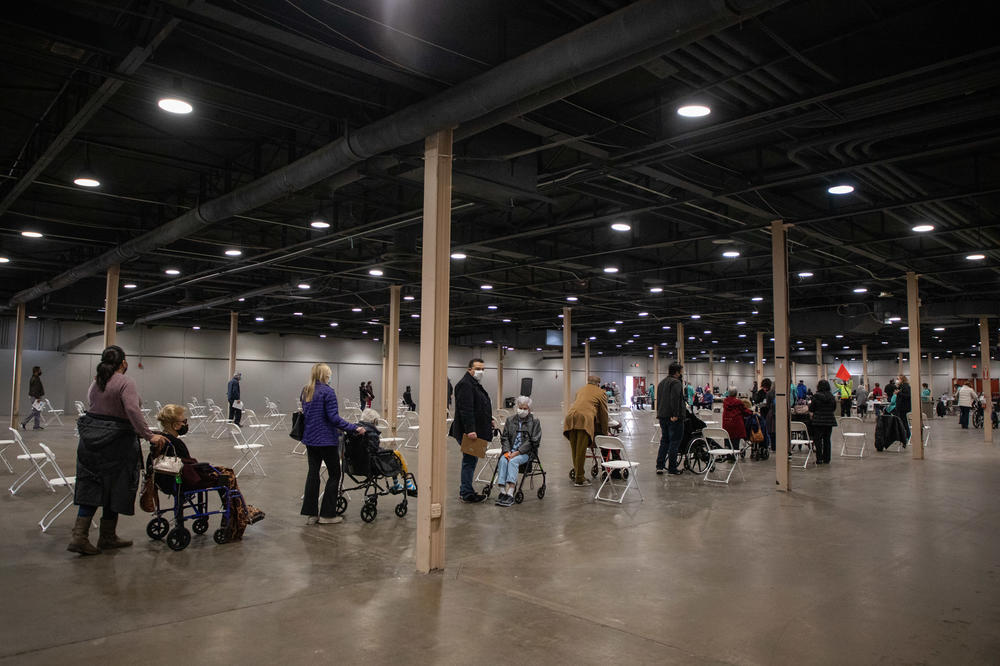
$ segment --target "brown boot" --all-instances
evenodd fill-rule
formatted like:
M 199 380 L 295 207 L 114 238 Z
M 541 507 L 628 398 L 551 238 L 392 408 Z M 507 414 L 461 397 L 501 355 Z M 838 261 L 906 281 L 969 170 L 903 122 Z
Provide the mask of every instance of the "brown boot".
M 113 518 L 102 518 L 100 522 L 100 534 L 97 545 L 101 550 L 105 550 L 132 546 L 133 542 L 130 540 L 119 539 L 116 534 L 116 527 L 118 520 L 117 516 Z
M 82 555 L 94 555 L 98 554 L 102 551 L 89 542 L 89 532 L 91 521 L 91 517 L 85 517 L 77 516 L 72 532 L 72 538 L 70 543 L 67 547 L 67 551 L 78 553 Z

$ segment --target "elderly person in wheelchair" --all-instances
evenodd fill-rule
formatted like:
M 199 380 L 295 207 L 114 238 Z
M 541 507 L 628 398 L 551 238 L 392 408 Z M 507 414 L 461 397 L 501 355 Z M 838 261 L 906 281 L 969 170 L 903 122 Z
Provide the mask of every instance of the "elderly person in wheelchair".
M 518 473 L 520 465 L 528 462 L 537 451 L 541 438 L 541 423 L 531 412 L 531 397 L 519 396 L 516 402 L 516 414 L 506 420 L 501 436 L 501 447 L 502 452 L 497 465 L 497 486 L 500 492 L 495 504 L 499 506 L 508 507 L 515 503 L 514 496 Z

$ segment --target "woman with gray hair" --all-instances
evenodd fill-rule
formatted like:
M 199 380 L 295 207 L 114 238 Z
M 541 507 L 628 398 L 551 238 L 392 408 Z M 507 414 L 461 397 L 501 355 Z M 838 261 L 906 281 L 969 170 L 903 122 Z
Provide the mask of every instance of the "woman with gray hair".
M 515 502 L 514 496 L 519 466 L 529 461 L 538 448 L 541 438 L 541 422 L 531 414 L 531 397 L 519 396 L 516 402 L 516 414 L 506 420 L 501 437 L 502 452 L 497 465 L 497 486 L 500 492 L 495 504 L 504 507 L 512 506 Z
M 407 494 L 411 497 L 417 497 L 417 488 L 413 476 L 409 471 L 405 459 L 400 451 L 380 448 L 380 433 L 377 423 L 381 418 L 379 412 L 369 406 L 362 411 L 358 423 L 365 428 L 365 435 L 368 446 L 372 454 L 377 454 L 384 451 L 392 451 L 399 461 Z M 392 494 L 398 494 L 404 491 L 404 486 L 400 481 L 398 476 L 392 476 L 394 484 L 389 490 Z

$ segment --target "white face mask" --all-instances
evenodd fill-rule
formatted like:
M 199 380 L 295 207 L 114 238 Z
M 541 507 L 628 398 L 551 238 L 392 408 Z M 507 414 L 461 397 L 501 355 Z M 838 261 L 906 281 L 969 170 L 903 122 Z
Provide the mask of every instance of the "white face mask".
M 475 379 L 481 381 L 485 373 L 485 371 L 481 369 L 476 369 L 478 370 L 474 370 L 473 375 Z
M 529 414 L 529 410 L 527 409 L 519 409 L 518 408 L 517 413 L 521 418 L 525 417 Z

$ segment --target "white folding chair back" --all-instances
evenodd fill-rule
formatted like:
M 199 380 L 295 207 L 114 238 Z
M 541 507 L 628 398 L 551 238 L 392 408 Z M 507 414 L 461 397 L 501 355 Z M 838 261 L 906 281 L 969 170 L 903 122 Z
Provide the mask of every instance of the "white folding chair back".
M 43 443 L 38 443 L 52 468 L 54 476 L 49 482 L 51 486 L 60 486 L 66 489 L 66 493 L 38 522 L 43 532 L 64 512 L 73 504 L 75 481 L 75 476 L 66 476 L 59 466 L 52 451 Z
M 78 412 L 78 416 L 84 416 L 86 412 L 86 409 L 82 401 L 77 400 L 73 402 Z
M 650 443 L 659 443 L 661 439 L 661 428 L 660 424 L 659 419 L 654 418 L 651 435 Z
M 213 432 L 212 437 L 217 439 L 222 437 L 228 430 L 228 425 L 235 425 L 233 421 L 225 416 L 219 406 L 214 405 L 210 408 L 211 412 L 210 422 L 216 426 L 216 430 Z M 240 428 L 236 425 L 237 430 Z
M 163 407 L 162 403 L 158 400 L 154 400 L 154 406 L 157 413 L 158 414 L 162 411 Z
M 234 443 L 233 449 L 241 454 L 232 467 L 237 478 L 245 468 L 249 466 L 252 472 L 258 471 L 262 476 L 266 477 L 267 475 L 259 459 L 258 454 L 259 450 L 263 448 L 262 444 L 248 442 L 240 428 L 234 423 L 230 422 L 223 425 L 228 431 Z
M 7 440 L 0 440 L 0 461 L 7 469 L 9 473 L 14 473 L 13 467 L 10 464 L 4 453 L 9 446 L 15 444 L 15 440 L 11 439 Z
M 707 482 L 728 484 L 734 472 L 739 469 L 742 478 L 746 479 L 739 464 L 740 456 L 740 451 L 732 442 L 728 433 L 725 429 L 713 427 L 707 427 L 702 430 L 702 435 L 708 444 L 709 462 L 703 480 Z M 727 458 L 731 459 L 731 466 L 725 479 L 711 479 L 709 476 L 720 460 Z
M 201 413 L 193 403 L 187 403 L 188 419 L 190 428 L 189 432 L 193 434 L 209 420 L 203 413 Z
M 270 424 L 262 423 L 256 416 L 255 410 L 247 408 L 242 411 L 244 423 L 242 425 L 248 429 L 250 434 L 248 441 L 255 443 L 264 440 L 269 446 L 273 446 L 268 434 L 270 428 Z
M 216 405 L 213 399 L 211 398 L 206 398 L 206 405 L 209 410 L 213 410 L 211 409 L 217 406 Z
M 271 426 L 272 431 L 283 425 L 287 414 L 278 412 L 278 404 L 272 401 L 266 401 L 267 410 L 266 417 L 275 419 Z
M 805 454 L 802 469 L 806 468 L 813 453 L 813 443 L 809 436 L 808 429 L 805 423 L 797 421 L 791 421 L 790 426 L 789 435 L 790 439 L 789 444 L 789 455 L 795 455 L 792 451 L 792 446 L 798 446 L 800 451 L 804 446 Z
M 595 495 L 595 500 L 617 503 L 621 504 L 629 490 L 634 489 L 638 493 L 640 501 L 644 501 L 638 482 L 636 470 L 640 463 L 629 460 L 628 453 L 621 439 L 617 437 L 602 435 L 597 435 L 594 442 L 598 448 L 609 452 L 610 460 L 602 460 L 601 464 L 603 480 Z M 607 486 L 608 494 L 603 496 L 602 492 Z M 622 478 L 614 479 L 616 471 Z M 619 455 L 620 459 L 614 459 L 615 451 Z M 622 480 L 627 481 L 623 484 L 618 482 Z
M 44 452 L 32 453 L 15 428 L 9 428 L 13 436 L 14 441 L 22 451 L 22 454 L 16 456 L 16 459 L 27 462 L 29 467 L 21 476 L 16 479 L 9 489 L 12 495 L 16 495 L 26 482 L 37 475 L 42 481 L 50 492 L 56 492 L 51 482 L 44 472 L 44 468 L 51 463 Z
M 48 425 L 53 419 L 60 425 L 64 425 L 61 420 L 61 416 L 64 412 L 64 409 L 55 409 L 49 398 L 44 398 L 42 401 L 42 415 Z M 45 414 L 49 414 L 51 418 L 45 418 Z
M 841 457 L 851 457 L 862 458 L 867 444 L 867 434 L 864 428 L 862 419 L 859 417 L 844 417 L 838 419 L 838 425 L 842 442 Z M 854 449 L 857 449 L 857 453 L 853 453 Z
M 923 444 L 924 448 L 928 447 L 930 443 L 930 438 L 931 434 L 930 427 L 922 418 Z M 910 436 L 908 439 L 908 445 L 911 444 L 913 431 L 912 424 L 912 412 L 907 413 L 907 422 L 910 427 Z
M 413 411 L 405 411 L 404 418 L 401 428 L 405 428 L 406 439 L 403 445 L 404 448 L 419 448 L 419 416 L 417 412 Z

